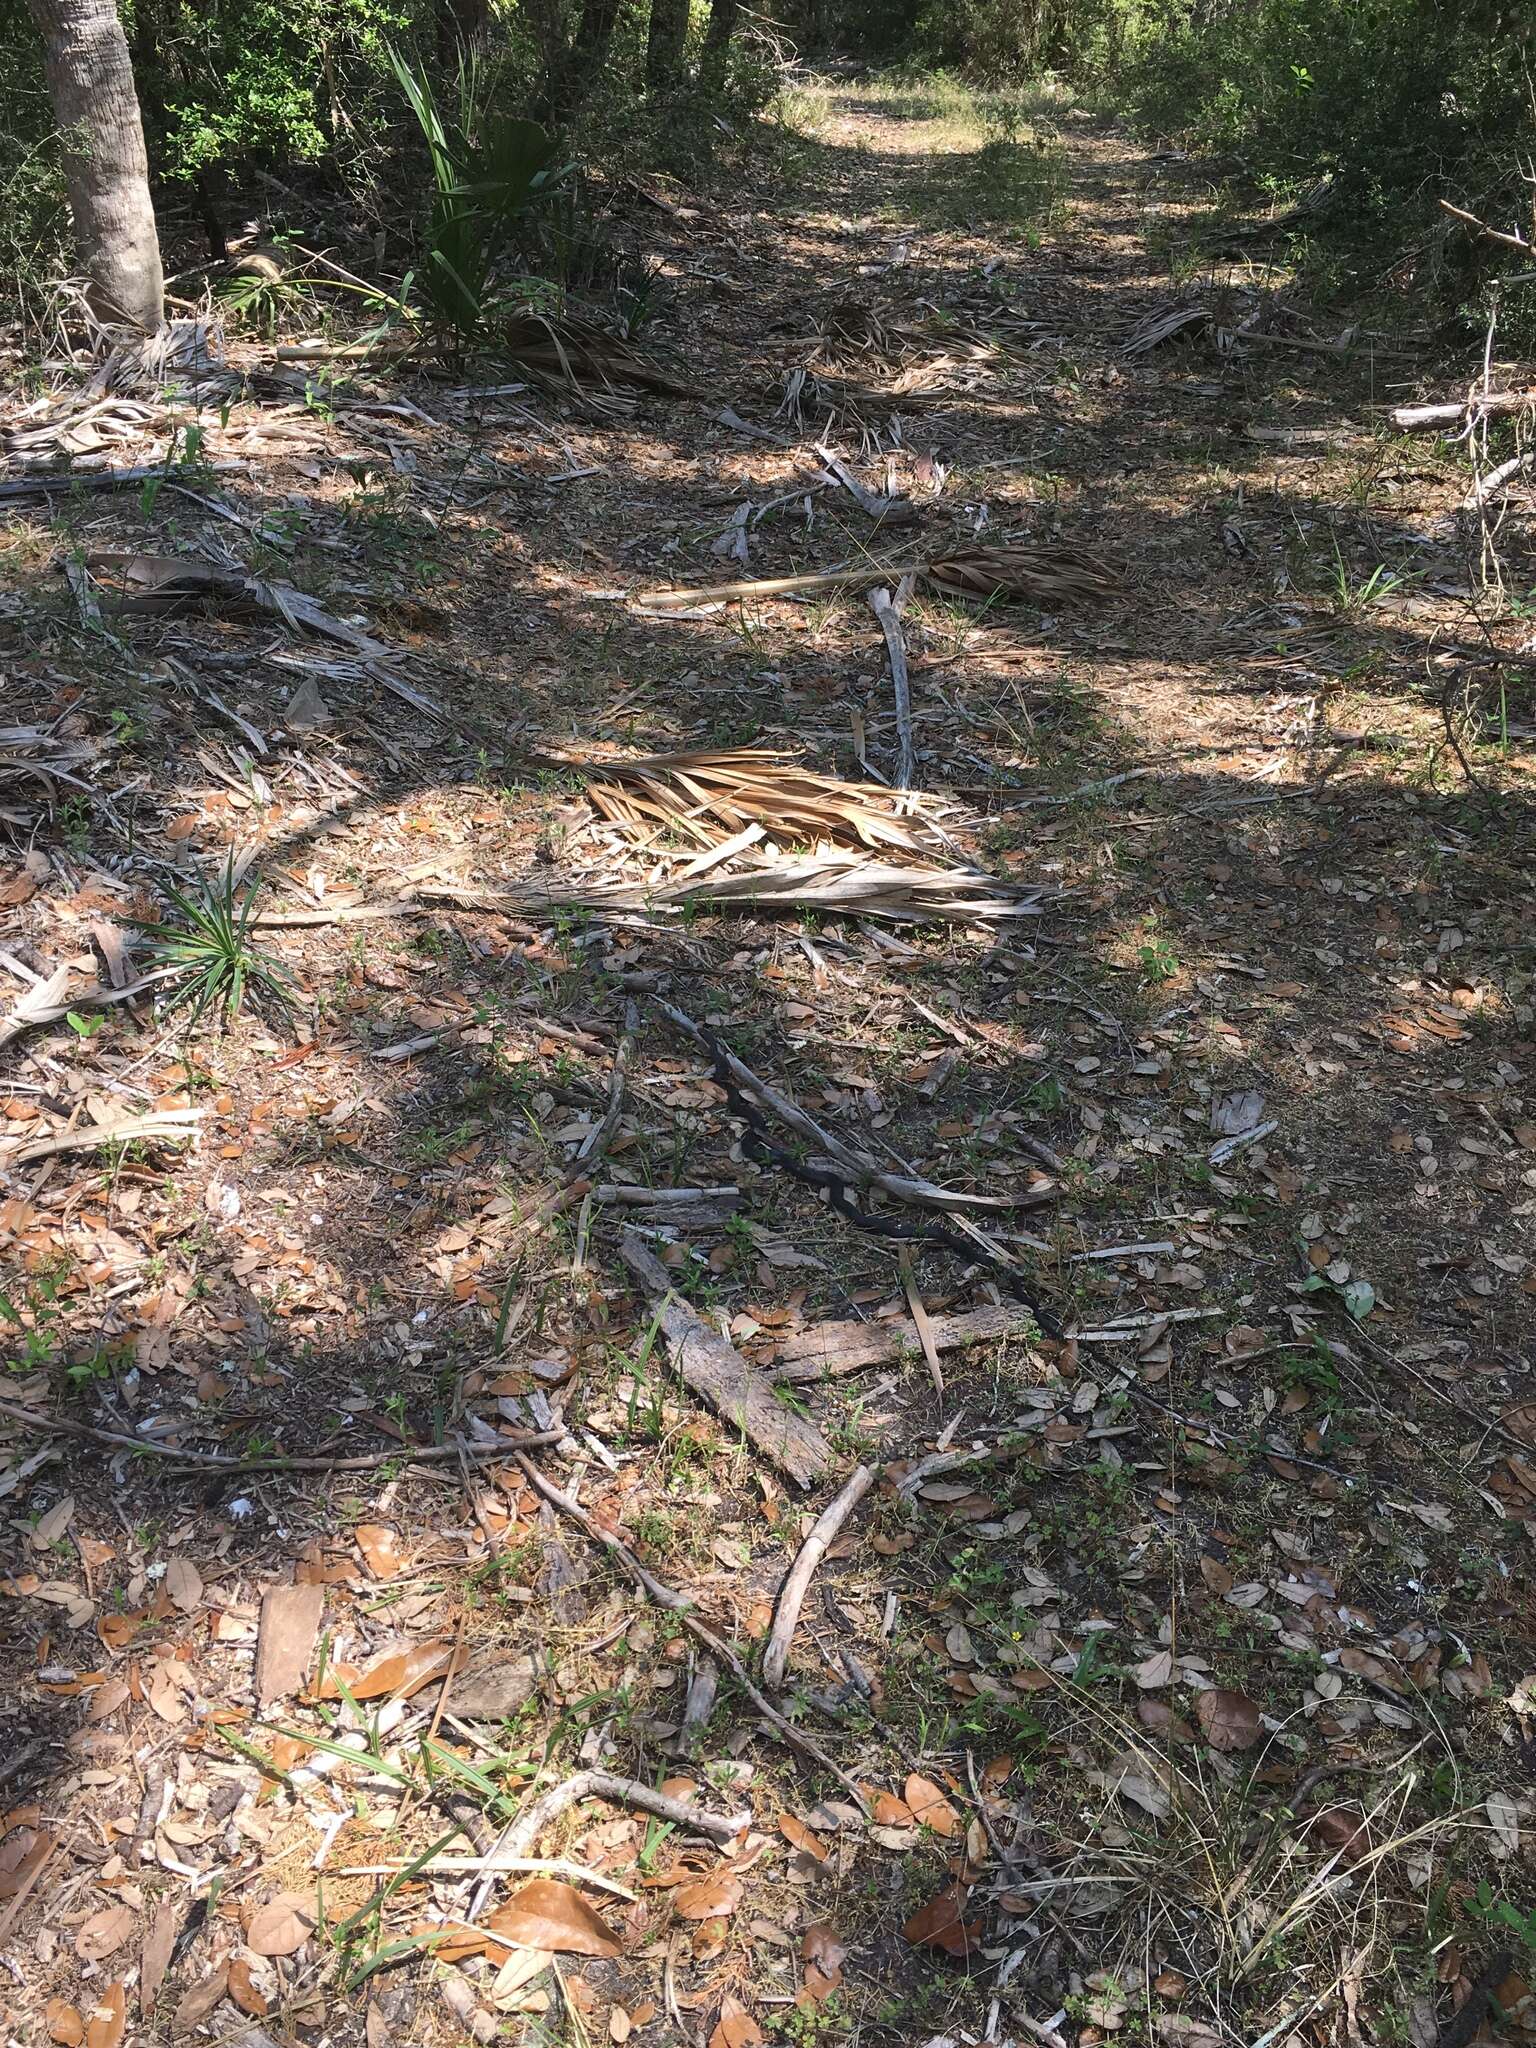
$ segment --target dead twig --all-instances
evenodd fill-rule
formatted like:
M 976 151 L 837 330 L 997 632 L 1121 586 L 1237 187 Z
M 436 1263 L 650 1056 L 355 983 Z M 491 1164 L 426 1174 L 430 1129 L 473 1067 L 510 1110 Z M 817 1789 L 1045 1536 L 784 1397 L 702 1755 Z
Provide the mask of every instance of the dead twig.
M 847 1520 L 873 1483 L 877 1473 L 872 1465 L 857 1466 L 835 1498 L 825 1507 L 802 1545 L 781 1586 L 771 1635 L 763 1657 L 762 1672 L 765 1686 L 774 1691 L 782 1689 L 789 1652 L 812 1577 Z
M 885 640 L 891 675 L 898 738 L 897 787 L 906 791 L 914 785 L 916 770 L 908 666 L 898 607 L 888 589 L 881 585 L 866 593 L 868 601 L 879 623 Z
M 654 1578 L 619 1538 L 598 1525 L 576 1502 L 554 1485 L 524 1453 L 515 1453 L 515 1462 L 542 1497 L 576 1524 L 590 1540 L 610 1553 L 653 1601 L 673 1613 L 706 1650 L 729 1670 L 739 1687 L 771 1728 L 786 1742 L 836 1778 L 852 1796 L 862 1813 L 870 1813 L 870 1803 L 860 1784 L 804 1732 L 785 1719 L 752 1680 L 734 1652 L 693 1614 L 686 1598 Z

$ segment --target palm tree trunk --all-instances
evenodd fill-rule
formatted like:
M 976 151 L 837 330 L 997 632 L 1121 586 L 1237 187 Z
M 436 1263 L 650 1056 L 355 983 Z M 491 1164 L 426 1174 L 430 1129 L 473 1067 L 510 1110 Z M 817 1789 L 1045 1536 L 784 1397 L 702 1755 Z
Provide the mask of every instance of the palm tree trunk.
M 89 281 L 92 304 L 100 316 L 154 331 L 163 320 L 163 274 L 156 226 L 149 190 L 146 150 L 129 51 L 114 0 L 28 0 L 44 44 L 45 71 L 56 120 L 65 141 L 66 178 L 80 260 Z

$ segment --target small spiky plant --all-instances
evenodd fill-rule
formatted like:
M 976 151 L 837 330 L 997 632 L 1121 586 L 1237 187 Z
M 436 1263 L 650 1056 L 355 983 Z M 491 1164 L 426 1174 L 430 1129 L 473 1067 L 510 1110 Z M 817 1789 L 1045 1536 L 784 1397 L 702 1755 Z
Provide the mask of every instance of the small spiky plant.
M 249 991 L 286 1008 L 291 1005 L 289 977 L 277 961 L 252 943 L 251 929 L 260 883 L 255 880 L 241 895 L 231 859 L 217 878 L 201 877 L 187 890 L 167 883 L 163 889 L 176 917 L 156 924 L 151 930 L 156 964 L 183 969 L 187 976 L 172 996 L 172 1009 L 188 1007 L 195 1027 L 209 1010 L 223 1011 L 226 1025 L 240 1012 Z

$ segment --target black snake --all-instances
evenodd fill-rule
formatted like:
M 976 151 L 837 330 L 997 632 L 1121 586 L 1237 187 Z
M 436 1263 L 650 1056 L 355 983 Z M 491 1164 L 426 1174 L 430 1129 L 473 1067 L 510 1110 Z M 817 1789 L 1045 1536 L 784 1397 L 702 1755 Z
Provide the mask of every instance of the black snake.
M 829 1204 L 860 1232 L 889 1240 L 932 1245 L 971 1265 L 982 1264 L 997 1276 L 1000 1284 L 1033 1315 L 1042 1332 L 1055 1340 L 1064 1336 L 1061 1323 L 1030 1290 L 1017 1268 L 979 1241 L 964 1237 L 941 1224 L 870 1212 L 860 1207 L 851 1194 L 849 1181 L 836 1170 L 807 1162 L 773 1140 L 764 1113 L 738 1085 L 725 1047 L 713 1032 L 702 1026 L 692 1027 L 712 1058 L 712 1078 L 724 1092 L 731 1115 L 744 1125 L 743 1150 L 755 1163 L 774 1167 L 824 1194 Z

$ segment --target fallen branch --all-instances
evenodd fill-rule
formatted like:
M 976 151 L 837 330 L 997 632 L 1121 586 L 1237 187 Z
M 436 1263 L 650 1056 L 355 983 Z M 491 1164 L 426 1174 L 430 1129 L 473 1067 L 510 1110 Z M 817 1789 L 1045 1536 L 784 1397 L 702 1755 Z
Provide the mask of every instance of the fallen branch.
M 904 790 L 912 788 L 915 779 L 916 767 L 907 658 L 898 609 L 888 589 L 881 585 L 866 593 L 868 601 L 880 625 L 885 641 L 890 667 L 898 735 L 898 756 L 895 786 Z
M 601 1119 L 584 1137 L 567 1173 L 567 1185 L 586 1176 L 594 1165 L 604 1160 L 617 1129 L 622 1109 L 628 1064 L 633 1052 L 635 1035 L 638 1028 L 638 1010 L 632 998 L 626 998 L 625 1022 L 615 1053 L 610 1079 L 608 1102 Z
M 817 442 L 814 450 L 825 464 L 833 479 L 854 498 L 861 511 L 877 523 L 893 524 L 910 522 L 919 516 L 918 509 L 909 498 L 873 493 L 863 486 L 844 463 L 825 444 Z
M 0 1168 L 76 1151 L 91 1150 L 107 1144 L 124 1144 L 135 1141 L 171 1140 L 188 1141 L 195 1135 L 192 1126 L 206 1114 L 203 1110 L 193 1108 L 154 1112 L 141 1117 L 131 1117 L 111 1125 L 92 1124 L 45 1138 L 0 1148 Z
M 589 1797 L 635 1807 L 680 1827 L 707 1834 L 720 1843 L 730 1842 L 751 1825 L 751 1811 L 730 1815 L 716 1815 L 642 1783 L 594 1768 L 578 1772 L 544 1794 L 514 1818 L 486 1860 L 489 1869 L 518 1867 L 515 1860 L 504 1864 L 501 1859 L 525 1859 L 542 1832 L 559 1816 Z
M 762 1672 L 765 1685 L 774 1692 L 782 1689 L 789 1652 L 811 1579 L 854 1508 L 858 1505 L 875 1480 L 875 1468 L 863 1464 L 856 1468 L 832 1502 L 823 1510 L 800 1549 L 780 1588 L 772 1631 L 763 1657 Z
M 1536 467 L 1536 449 L 1525 449 L 1503 462 L 1477 480 L 1462 500 L 1458 510 L 1464 514 L 1479 511 L 1493 498 L 1501 493 L 1514 479 Z
M 898 1359 L 919 1357 L 923 1354 L 914 1322 L 903 1317 L 872 1323 L 845 1321 L 826 1323 L 784 1339 L 769 1370 L 774 1380 L 791 1383 L 811 1382 Z M 961 1350 L 980 1343 L 1039 1332 L 1032 1313 L 1020 1306 L 988 1307 L 957 1315 L 929 1316 L 932 1340 L 937 1350 Z
M 676 1294 L 666 1269 L 631 1231 L 621 1239 L 621 1257 L 655 1301 L 655 1312 L 673 1362 L 686 1384 L 728 1422 L 746 1435 L 798 1484 L 805 1485 L 825 1471 L 832 1455 L 816 1426 L 781 1403 L 768 1380 L 743 1358 L 733 1345 Z
M 1477 216 L 1442 197 L 1437 202 L 1442 211 L 1473 229 L 1479 237 L 1490 240 L 1529 255 L 1534 245 L 1521 236 L 1496 229 L 1481 220 Z
M 1389 413 L 1390 423 L 1400 431 L 1408 432 L 1463 425 L 1476 416 L 1504 416 L 1536 408 L 1536 389 L 1523 392 L 1481 392 L 1457 401 L 1395 407 Z
M 327 1867 L 334 1877 L 396 1877 L 408 1873 L 426 1878 L 441 1876 L 493 1878 L 504 1874 L 540 1874 L 588 1885 L 626 1901 L 634 1901 L 637 1893 L 605 1874 L 566 1860 L 525 1856 L 505 1856 L 494 1846 L 484 1855 L 469 1856 L 441 1855 L 424 1862 L 419 1859 Z
M 762 597 L 843 586 L 868 586 L 909 576 L 929 581 L 947 593 L 994 602 L 1017 598 L 1042 604 L 1108 597 L 1118 586 L 1122 576 L 1118 565 L 1079 549 L 1018 544 L 994 547 L 979 546 L 941 557 L 882 564 L 863 561 L 832 570 L 778 578 L 754 579 L 698 588 L 675 587 L 636 594 L 635 602 L 648 608 L 667 608 L 740 598 Z
M 782 1739 L 832 1775 L 849 1791 L 862 1813 L 870 1813 L 870 1800 L 859 1783 L 803 1731 L 786 1720 L 755 1684 L 734 1652 L 694 1615 L 686 1598 L 654 1578 L 620 1539 L 593 1521 L 584 1509 L 552 1483 L 524 1453 L 516 1453 L 515 1460 L 524 1475 L 545 1500 L 576 1523 L 591 1541 L 612 1554 L 651 1600 L 676 1615 L 684 1627 L 729 1670 L 746 1697 Z
M 914 1324 L 904 1317 L 869 1323 L 854 1321 L 827 1322 L 781 1340 L 768 1371 L 775 1381 L 802 1383 L 861 1370 L 877 1364 L 922 1356 L 921 1342 Z M 932 1341 L 939 1351 L 964 1349 L 979 1343 L 1040 1334 L 1038 1321 L 1027 1307 L 1006 1305 L 929 1318 Z M 1212 1308 L 1144 1313 L 1127 1317 L 1118 1323 L 1067 1333 L 1079 1343 L 1108 1344 L 1128 1342 L 1160 1324 L 1208 1319 L 1222 1313 Z
M 0 1050 L 25 1031 L 62 1018 L 71 1010 L 93 1008 L 132 1000 L 146 993 L 157 983 L 185 971 L 178 966 L 159 969 L 122 988 L 97 986 L 82 990 L 65 1000 L 61 998 L 68 983 L 69 969 L 61 966 L 44 981 L 25 993 L 9 1017 L 0 1022 Z
M 276 1471 L 330 1472 L 371 1470 L 393 1461 L 426 1462 L 459 1456 L 459 1445 L 410 1446 L 403 1443 L 381 1453 L 339 1458 L 277 1455 L 243 1459 L 196 1453 L 123 1432 L 111 1431 L 35 1409 L 0 1396 L 0 1415 L 37 1434 L 62 1435 L 115 1450 L 126 1450 L 180 1462 L 168 1469 L 168 1475 Z M 462 1447 L 469 1456 L 504 1457 L 519 1450 L 543 1447 L 564 1440 L 565 1430 L 523 1434 L 491 1444 L 469 1444 Z

